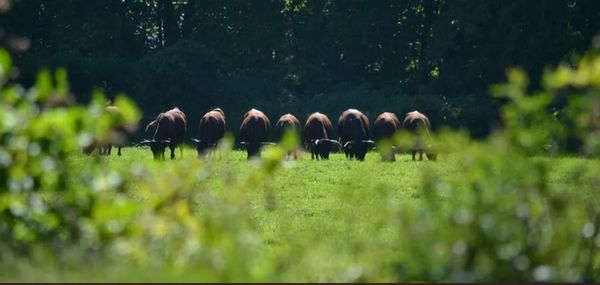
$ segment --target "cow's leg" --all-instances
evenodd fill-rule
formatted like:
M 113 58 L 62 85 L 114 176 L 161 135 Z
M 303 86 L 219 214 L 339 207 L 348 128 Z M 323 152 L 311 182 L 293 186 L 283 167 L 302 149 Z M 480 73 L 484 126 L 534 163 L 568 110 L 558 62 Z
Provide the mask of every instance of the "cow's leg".
M 122 147 L 120 146 L 118 146 L 118 154 L 117 152 L 118 156 L 121 156 L 121 151 Z
M 422 161 L 423 159 L 423 151 L 419 151 L 419 161 Z
M 170 147 L 170 152 L 171 152 L 170 156 L 171 160 L 174 160 L 175 158 L 175 146 L 170 146 L 169 149 Z M 181 148 L 180 151 L 182 151 Z
M 412 150 L 412 160 L 415 161 L 416 161 L 416 153 L 417 151 L 416 150 Z
M 111 155 L 112 147 L 112 146 L 110 143 L 107 147 L 107 155 Z

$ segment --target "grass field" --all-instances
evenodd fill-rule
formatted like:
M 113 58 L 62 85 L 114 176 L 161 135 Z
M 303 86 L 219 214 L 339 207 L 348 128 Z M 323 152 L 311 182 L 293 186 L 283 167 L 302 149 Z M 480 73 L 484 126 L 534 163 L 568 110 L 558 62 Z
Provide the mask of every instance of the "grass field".
M 411 259 L 401 253 L 402 243 L 410 242 L 427 249 L 427 244 L 406 230 L 400 214 L 405 208 L 422 209 L 424 173 L 435 173 L 444 181 L 459 182 L 463 179 L 461 155 L 443 155 L 438 162 L 423 161 L 414 163 L 408 154 L 397 155 L 397 162 L 381 162 L 378 153 L 370 152 L 364 162 L 347 160 L 342 154 L 333 154 L 329 161 L 314 161 L 307 152 L 296 161 L 288 161 L 270 177 L 244 190 L 244 200 L 247 205 L 248 220 L 257 234 L 253 239 L 258 245 L 252 256 L 244 257 L 254 264 L 251 268 L 255 281 L 382 281 L 403 280 L 401 275 L 403 264 L 397 264 L 398 259 Z M 204 165 L 199 175 L 206 176 L 196 187 L 204 198 L 197 199 L 195 212 L 209 211 L 212 202 L 208 197 L 218 197 L 245 180 L 259 167 L 259 161 L 247 161 L 245 152 L 239 151 L 226 152 L 215 158 L 199 160 L 194 149 L 186 148 L 183 157 L 173 161 L 153 161 L 150 149 L 125 148 L 121 157 L 116 156 L 104 157 L 77 155 L 72 158 L 73 163 L 83 169 L 94 159 L 106 159 L 110 168 L 122 171 L 135 169 L 139 165 L 148 166 L 158 172 L 173 170 L 167 166 L 184 165 L 183 171 L 190 165 Z M 109 275 L 94 270 L 60 273 L 41 280 L 114 280 L 147 281 L 168 280 L 193 281 L 253 281 L 231 277 L 208 276 L 193 271 L 184 273 L 155 272 L 155 274 L 131 275 L 132 269 L 112 269 Z M 597 163 L 597 161 L 578 158 L 537 158 L 531 160 L 551 160 L 552 168 L 547 179 L 561 191 L 573 191 L 572 199 L 586 199 L 588 193 L 577 192 L 581 185 L 572 184 L 577 166 Z M 151 187 L 134 185 L 135 193 L 129 193 L 131 199 L 144 205 L 156 194 Z

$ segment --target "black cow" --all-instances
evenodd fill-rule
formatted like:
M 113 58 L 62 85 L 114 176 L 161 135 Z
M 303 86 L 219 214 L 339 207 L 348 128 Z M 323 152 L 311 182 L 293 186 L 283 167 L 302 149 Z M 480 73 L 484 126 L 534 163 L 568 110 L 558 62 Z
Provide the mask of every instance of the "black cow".
M 337 124 L 339 138 L 343 146 L 346 157 L 351 159 L 355 158 L 360 161 L 363 161 L 367 152 L 375 146 L 374 142 L 369 139 L 369 128 L 370 126 L 368 118 L 361 112 L 355 109 L 348 109 L 341 114 Z
M 148 125 L 146 129 L 155 124 L 155 131 L 152 140 L 145 140 L 141 142 L 142 144 L 149 145 L 155 159 L 164 159 L 164 152 L 167 145 L 171 151 L 171 159 L 175 159 L 175 155 L 174 151 L 175 147 L 180 146 L 180 154 L 183 155 L 182 144 L 183 144 L 187 129 L 187 119 L 184 113 L 176 107 L 161 114 L 159 114 L 155 120 Z
M 342 149 L 340 143 L 332 139 L 333 127 L 331 122 L 328 117 L 324 114 L 316 112 L 310 115 L 307 119 L 304 128 L 304 138 L 305 148 L 310 149 L 311 153 L 311 159 L 329 159 L 329 155 L 331 151 Z
M 224 137 L 226 124 L 224 112 L 219 108 L 210 111 L 205 114 L 200 120 L 199 129 L 200 135 L 198 139 L 191 139 L 196 143 L 198 155 L 199 157 L 205 154 L 210 148 L 214 148 L 223 137 Z
M 242 144 L 246 146 L 248 159 L 255 156 L 260 156 L 260 151 L 261 145 L 265 143 L 268 139 L 270 128 L 270 122 L 267 116 L 262 112 L 253 108 L 244 115 L 243 121 L 240 127 L 240 136 Z

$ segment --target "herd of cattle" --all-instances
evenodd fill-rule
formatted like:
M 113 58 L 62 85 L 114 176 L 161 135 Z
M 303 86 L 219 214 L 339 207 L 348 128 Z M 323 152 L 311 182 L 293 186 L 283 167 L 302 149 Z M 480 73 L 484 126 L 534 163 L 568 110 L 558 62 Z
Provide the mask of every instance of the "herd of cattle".
M 416 154 L 419 153 L 419 160 L 423 160 L 423 152 L 431 160 L 435 160 L 436 156 L 429 146 L 424 144 L 421 136 L 429 136 L 431 126 L 428 118 L 423 114 L 417 111 L 408 112 L 402 123 L 394 113 L 384 112 L 377 117 L 371 131 L 371 125 L 366 115 L 355 109 L 349 109 L 341 113 L 337 123 L 337 133 L 339 138 L 335 140 L 333 136 L 333 124 L 327 115 L 316 112 L 307 117 L 303 130 L 299 120 L 293 115 L 288 113 L 280 117 L 274 128 L 274 137 L 276 141 L 280 140 L 285 132 L 294 132 L 302 139 L 304 148 L 310 151 L 312 159 L 329 159 L 329 153 L 337 151 L 343 151 L 347 158 L 363 161 L 368 151 L 374 149 L 377 141 L 390 138 L 403 129 L 418 137 L 411 149 L 412 159 L 416 161 Z M 170 158 L 175 160 L 175 148 L 183 145 L 186 136 L 188 121 L 186 115 L 176 107 L 158 115 L 155 119 L 146 126 L 145 131 L 152 138 L 141 141 L 141 145 L 149 146 L 155 159 L 164 159 L 167 146 L 170 150 Z M 275 143 L 269 142 L 269 135 L 271 131 L 271 123 L 268 117 L 262 112 L 256 109 L 252 109 L 245 113 L 240 127 L 239 138 L 247 153 L 248 159 L 260 155 L 260 150 L 262 146 Z M 225 134 L 226 124 L 226 116 L 222 109 L 216 108 L 203 115 L 199 122 L 198 137 L 191 140 L 196 144 L 198 156 L 206 155 L 212 149 L 216 147 Z M 99 154 L 110 155 L 111 143 L 98 144 Z M 391 161 L 395 160 L 394 147 L 390 153 L 382 154 L 382 159 Z M 114 107 L 107 107 L 107 111 L 114 112 Z M 296 158 L 296 150 L 289 153 Z M 117 154 L 121 155 L 121 149 L 119 145 Z

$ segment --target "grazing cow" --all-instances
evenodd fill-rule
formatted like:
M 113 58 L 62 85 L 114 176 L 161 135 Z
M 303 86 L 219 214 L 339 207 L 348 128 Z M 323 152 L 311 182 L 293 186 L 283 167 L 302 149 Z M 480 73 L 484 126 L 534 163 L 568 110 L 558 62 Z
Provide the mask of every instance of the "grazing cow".
M 270 128 L 270 122 L 267 116 L 262 112 L 253 108 L 246 113 L 240 128 L 240 137 L 243 145 L 245 145 L 249 159 L 254 156 L 260 156 L 260 148 L 268 139 Z
M 121 150 L 124 145 L 123 140 L 118 134 L 114 136 L 111 132 L 111 137 L 107 142 L 99 144 L 99 149 L 101 156 L 102 154 L 107 155 L 111 155 L 111 152 L 113 144 L 114 143 L 118 150 L 117 154 L 121 157 Z M 115 117 L 120 115 L 120 111 L 118 107 L 114 106 L 108 106 L 107 105 L 106 110 L 111 116 Z
M 304 136 L 305 148 L 310 149 L 311 153 L 311 159 L 329 159 L 330 151 L 342 149 L 340 143 L 332 139 L 333 127 L 331 122 L 328 117 L 324 114 L 316 112 L 310 115 L 307 119 L 304 128 Z
M 181 149 L 187 129 L 187 119 L 184 113 L 176 107 L 166 112 L 160 113 L 154 121 L 148 124 L 147 129 L 155 124 L 155 132 L 152 140 L 145 140 L 141 142 L 142 144 L 149 145 L 155 159 L 164 159 L 164 152 L 166 147 L 169 146 L 171 153 L 171 159 L 175 159 L 175 155 L 174 151 L 175 147 L 180 146 L 180 154 L 183 155 L 183 150 Z
M 110 155 L 114 144 L 118 149 L 117 155 L 122 156 L 121 150 L 124 145 L 124 138 L 125 134 L 133 131 L 136 127 L 128 126 L 113 127 L 109 132 L 109 137 L 102 141 L 93 142 L 90 146 L 84 148 L 84 153 L 91 154 L 97 147 L 99 155 Z M 115 106 L 110 105 L 105 108 L 105 110 L 110 116 L 114 118 L 118 118 L 121 114 L 119 108 Z
M 401 124 L 399 120 L 395 114 L 388 112 L 384 112 L 377 117 L 374 123 L 373 130 L 374 138 L 376 142 L 380 142 L 382 140 L 389 140 L 401 129 Z M 391 149 L 386 149 L 380 148 L 380 153 L 383 161 L 395 161 L 395 146 L 391 145 Z
M 415 140 L 412 149 L 412 160 L 414 161 L 417 159 L 415 158 L 417 151 L 419 154 L 419 160 L 423 160 L 424 151 L 429 160 L 437 160 L 437 155 L 431 149 L 429 145 L 425 146 L 423 135 L 426 139 L 430 139 L 430 129 L 431 127 L 429 119 L 423 114 L 417 111 L 413 111 L 407 113 L 403 122 L 403 127 L 412 134 Z
M 211 148 L 214 148 L 223 137 L 224 137 L 226 124 L 224 112 L 219 108 L 212 110 L 208 112 L 200 119 L 200 123 L 199 127 L 200 135 L 199 139 L 192 139 L 197 145 L 197 151 L 199 157 L 204 154 Z
M 360 161 L 363 161 L 368 150 L 374 148 L 374 142 L 368 139 L 369 137 L 369 120 L 363 113 L 355 109 L 348 109 L 341 114 L 337 124 L 338 134 L 347 158 L 353 159 L 354 157 Z
M 289 114 L 282 115 L 276 123 L 275 126 L 275 141 L 281 141 L 285 133 L 289 131 L 295 133 L 298 138 L 300 135 L 300 123 L 298 119 L 292 114 L 288 113 Z M 287 154 L 288 157 L 293 156 L 294 159 L 297 159 L 297 149 L 292 149 Z

